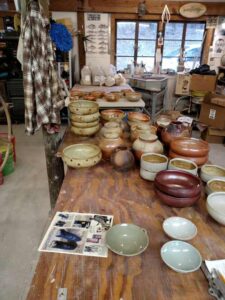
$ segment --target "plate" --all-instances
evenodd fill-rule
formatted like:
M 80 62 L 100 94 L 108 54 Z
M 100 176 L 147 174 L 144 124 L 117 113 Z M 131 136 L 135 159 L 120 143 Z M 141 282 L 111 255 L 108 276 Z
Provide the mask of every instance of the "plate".
M 109 249 L 115 253 L 120 255 L 127 256 L 134 256 L 139 254 L 146 250 L 147 246 L 148 248 L 149 240 L 148 235 L 146 230 L 136 225 L 123 223 L 124 224 L 118 224 L 112 227 L 106 234 L 106 244 Z
M 179 217 L 169 217 L 171 218 L 167 218 L 163 223 L 163 229 L 166 234 L 170 237 L 174 239 L 181 240 L 188 240 L 192 239 L 196 236 L 197 232 L 197 227 L 189 220 L 185 218 Z
M 162 246 L 161 251 L 161 257 L 165 264 L 173 270 L 180 273 L 188 273 L 196 271 L 199 269 L 202 263 L 202 259 L 201 255 L 197 249 L 190 244 L 182 241 L 169 241 Z

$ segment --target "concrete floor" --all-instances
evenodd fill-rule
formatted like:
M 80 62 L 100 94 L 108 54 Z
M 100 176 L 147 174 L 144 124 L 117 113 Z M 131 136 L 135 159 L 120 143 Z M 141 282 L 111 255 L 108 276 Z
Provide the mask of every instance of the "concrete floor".
M 24 133 L 24 125 L 14 125 L 14 134 L 16 137 L 16 142 L 17 162 L 15 172 L 5 178 L 5 182 L 0 188 L 0 205 L 1 209 L 0 228 L 0 238 L 1 242 L 0 253 L 0 300 L 21 300 L 25 299 L 30 285 L 39 255 L 37 249 L 46 230 L 49 219 L 49 212 L 50 210 L 47 177 L 46 172 L 45 159 L 41 131 L 34 136 L 27 137 Z M 219 145 L 211 144 L 210 157 L 211 162 L 225 166 L 225 162 L 224 145 Z M 0 132 L 5 132 L 5 127 L 0 125 Z

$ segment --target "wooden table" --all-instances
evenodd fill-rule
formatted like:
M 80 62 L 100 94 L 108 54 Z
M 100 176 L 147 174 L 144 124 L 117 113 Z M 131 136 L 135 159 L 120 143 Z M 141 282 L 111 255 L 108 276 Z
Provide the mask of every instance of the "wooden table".
M 203 259 L 225 259 L 225 227 L 221 226 L 208 216 L 206 209 L 204 191 L 196 206 L 179 209 L 169 207 L 161 203 L 154 193 L 153 184 L 140 178 L 138 166 L 126 173 L 116 172 L 108 162 L 102 162 L 94 167 L 77 170 L 69 168 L 63 183 L 56 206 L 54 211 L 70 211 L 88 213 L 110 214 L 114 215 L 114 224 L 123 223 L 133 223 L 147 229 L 149 235 L 150 243 L 146 251 L 140 255 L 133 257 L 125 257 L 117 255 L 109 251 L 108 258 L 99 258 L 48 253 L 42 253 L 39 260 L 27 299 L 32 300 L 50 300 L 57 299 L 58 288 L 68 288 L 68 294 L 67 299 L 94 300 L 104 299 L 109 300 L 184 300 L 196 299 L 201 300 L 212 299 L 208 294 L 208 283 L 201 270 L 188 274 L 180 274 L 173 271 L 164 264 L 160 257 L 160 249 L 164 243 L 170 240 L 164 233 L 162 229 L 162 224 L 165 218 L 172 216 L 181 216 L 189 219 L 195 223 L 198 229 L 198 234 L 190 243 L 199 249 Z M 79 141 L 67 131 L 63 144 L 59 150 L 59 156 L 64 146 Z

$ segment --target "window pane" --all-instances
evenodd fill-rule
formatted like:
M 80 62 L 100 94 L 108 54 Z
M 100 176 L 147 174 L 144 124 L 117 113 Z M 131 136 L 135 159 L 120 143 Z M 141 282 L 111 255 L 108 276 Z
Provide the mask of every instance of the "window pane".
M 142 63 L 145 64 L 146 71 L 151 72 L 154 67 L 154 57 L 139 57 L 137 58 L 137 62 L 138 64 Z
M 172 58 L 163 58 L 162 63 L 162 69 L 171 69 L 175 71 L 177 71 L 178 62 L 178 58 L 174 57 Z
M 134 39 L 135 37 L 135 22 L 117 22 L 117 38 L 127 38 Z
M 186 41 L 185 44 L 185 57 L 200 57 L 201 55 L 201 42 L 199 41 Z
M 117 71 L 120 70 L 122 70 L 127 67 L 128 64 L 133 64 L 134 59 L 132 58 L 134 57 L 117 57 L 116 61 L 116 65 Z
M 179 56 L 180 52 L 181 45 L 181 41 L 165 41 L 164 44 L 164 48 L 163 55 L 166 56 L 170 56 L 172 57 Z
M 186 40 L 202 40 L 203 38 L 204 31 L 205 25 L 202 23 L 189 23 L 187 24 L 186 33 Z
M 200 66 L 200 60 L 199 58 L 195 60 L 194 58 L 186 58 L 185 61 L 184 65 L 186 69 L 190 69 L 190 70 L 192 69 Z
M 165 39 L 169 39 L 176 40 L 182 39 L 183 29 L 184 24 L 182 23 L 168 23 L 166 24 L 165 35 Z
M 139 23 L 139 34 L 138 38 L 141 39 L 156 39 L 157 29 L 157 23 L 149 22 L 142 22 L 144 23 Z
M 128 56 L 133 56 L 134 54 L 134 40 L 117 40 L 117 55 Z
M 138 56 L 154 56 L 155 54 L 155 41 L 140 41 L 139 39 L 138 44 Z

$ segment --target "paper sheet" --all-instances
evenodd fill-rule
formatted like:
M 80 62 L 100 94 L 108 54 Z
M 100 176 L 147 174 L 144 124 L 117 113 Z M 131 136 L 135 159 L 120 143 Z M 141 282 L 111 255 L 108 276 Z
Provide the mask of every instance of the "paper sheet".
M 210 273 L 212 272 L 212 269 L 215 269 L 220 272 L 224 279 L 225 282 L 225 259 L 221 259 L 223 260 L 214 260 L 208 261 L 210 260 L 205 260 L 205 263 Z

